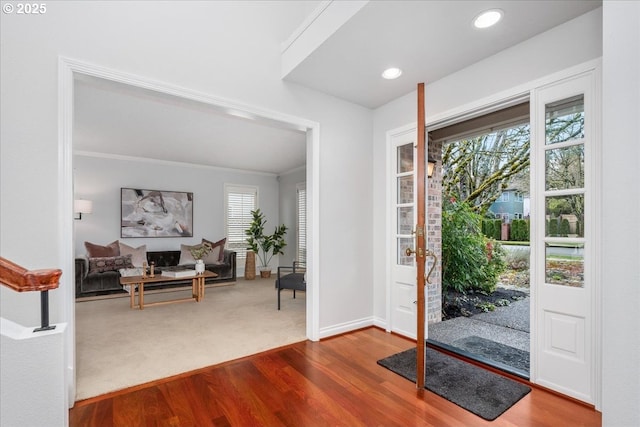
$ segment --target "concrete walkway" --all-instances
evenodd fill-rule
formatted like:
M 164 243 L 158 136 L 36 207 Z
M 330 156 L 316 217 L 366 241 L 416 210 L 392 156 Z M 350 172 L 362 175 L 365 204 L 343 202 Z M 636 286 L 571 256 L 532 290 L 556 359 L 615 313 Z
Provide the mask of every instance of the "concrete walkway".
M 449 320 L 429 325 L 428 330 L 428 339 L 456 347 L 456 341 L 475 336 L 512 347 L 528 353 L 530 343 L 529 312 L 529 296 L 521 300 L 512 302 L 506 307 L 497 307 L 495 311 L 478 314 L 470 317 L 459 317 Z

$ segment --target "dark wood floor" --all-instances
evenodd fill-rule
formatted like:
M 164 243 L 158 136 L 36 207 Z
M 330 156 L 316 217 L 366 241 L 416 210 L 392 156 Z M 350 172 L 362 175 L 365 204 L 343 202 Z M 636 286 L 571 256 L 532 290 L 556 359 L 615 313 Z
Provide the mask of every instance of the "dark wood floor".
M 496 420 L 488 422 L 428 391 L 417 391 L 414 384 L 376 364 L 377 360 L 414 346 L 413 342 L 374 327 L 318 342 L 304 342 L 106 395 L 77 402 L 70 412 L 70 427 L 115 426 L 333 426 L 488 426 L 601 426 L 601 415 L 593 409 L 536 388 Z

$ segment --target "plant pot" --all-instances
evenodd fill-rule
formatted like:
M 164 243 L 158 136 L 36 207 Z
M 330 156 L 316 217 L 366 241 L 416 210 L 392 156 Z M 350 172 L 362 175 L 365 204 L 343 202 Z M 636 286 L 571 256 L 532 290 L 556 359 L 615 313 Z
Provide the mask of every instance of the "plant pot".
M 246 255 L 245 266 L 245 271 L 244 276 L 246 280 L 254 280 L 256 276 L 255 259 L 255 253 L 251 251 L 247 251 Z
M 260 274 L 261 278 L 270 278 L 271 276 L 271 270 L 269 269 L 263 269 L 265 270 L 260 270 Z

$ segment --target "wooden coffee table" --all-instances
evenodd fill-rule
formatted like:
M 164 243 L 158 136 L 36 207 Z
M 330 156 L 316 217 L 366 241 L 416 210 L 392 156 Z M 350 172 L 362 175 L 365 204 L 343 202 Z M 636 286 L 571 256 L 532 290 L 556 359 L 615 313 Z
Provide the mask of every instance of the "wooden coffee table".
M 134 309 L 135 301 L 136 287 L 138 292 L 138 306 L 141 311 L 145 307 L 144 298 L 144 291 L 145 285 L 154 284 L 179 280 L 192 279 L 192 297 L 188 298 L 183 298 L 164 301 L 151 303 L 147 303 L 146 306 L 161 305 L 179 302 L 194 301 L 199 302 L 204 298 L 205 288 L 205 278 L 217 277 L 217 274 L 207 270 L 205 272 L 191 277 L 179 278 L 164 276 L 158 274 L 153 277 L 134 276 L 120 277 L 120 285 L 130 285 L 130 307 Z

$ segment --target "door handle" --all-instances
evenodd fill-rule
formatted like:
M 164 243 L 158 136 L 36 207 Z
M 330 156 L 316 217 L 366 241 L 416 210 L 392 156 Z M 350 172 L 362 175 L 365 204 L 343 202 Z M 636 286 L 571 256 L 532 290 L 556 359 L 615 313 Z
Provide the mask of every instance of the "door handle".
M 411 256 L 412 254 L 416 254 L 416 251 L 411 249 L 412 248 L 407 248 L 405 251 L 406 256 Z M 422 248 L 418 248 L 417 252 L 417 256 L 421 258 L 424 256 Z
M 436 266 L 438 259 L 437 255 L 432 251 L 431 250 L 427 250 L 427 254 L 426 255 L 433 258 L 433 262 L 431 267 L 428 272 L 425 276 L 425 281 L 429 284 L 431 284 L 431 275 Z
M 432 257 L 433 261 L 432 265 L 427 274 L 425 274 L 425 281 L 429 284 L 431 284 L 431 275 L 435 268 L 437 263 L 438 259 L 435 253 L 430 250 L 426 250 L 426 257 Z M 410 248 L 406 248 L 405 252 L 406 256 L 410 256 L 416 253 L 416 251 Z M 425 256 L 422 248 L 418 248 L 417 253 L 417 256 L 421 258 Z

